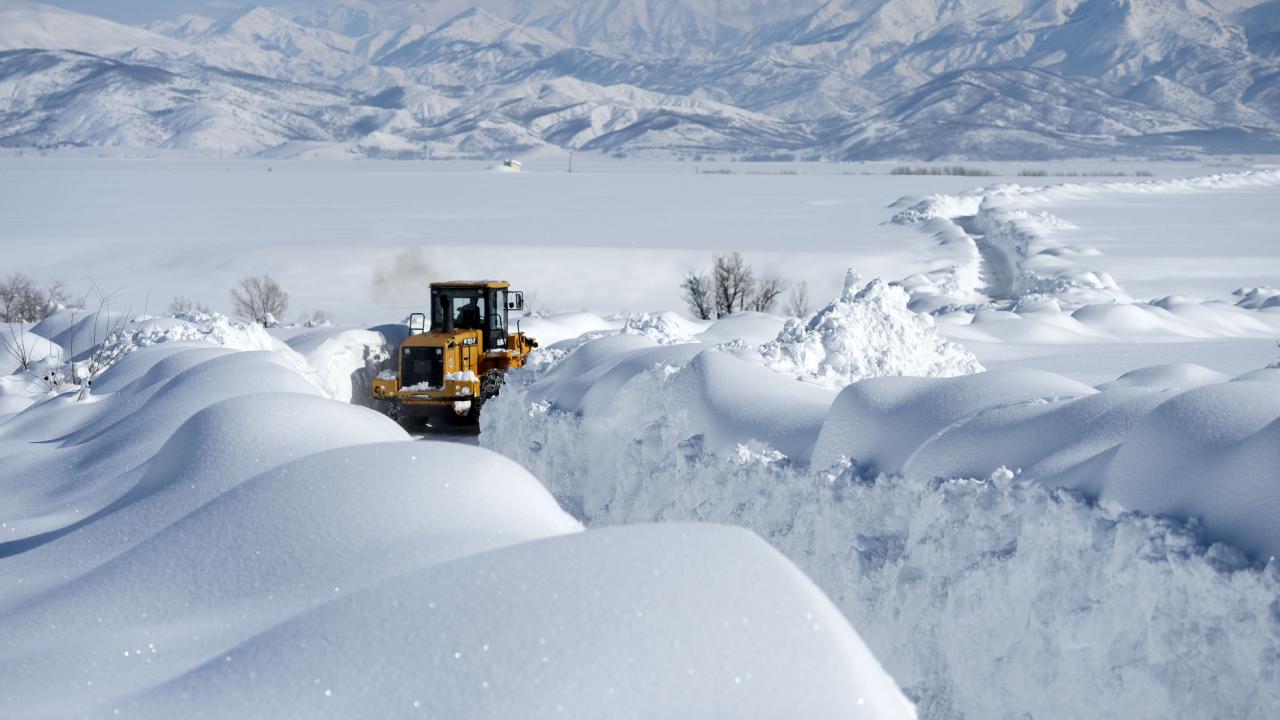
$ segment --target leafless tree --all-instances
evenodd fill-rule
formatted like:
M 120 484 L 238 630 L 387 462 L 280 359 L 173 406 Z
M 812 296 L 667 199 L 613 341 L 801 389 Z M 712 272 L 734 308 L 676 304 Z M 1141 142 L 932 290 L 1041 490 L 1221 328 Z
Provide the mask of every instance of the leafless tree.
M 755 283 L 750 296 L 749 305 L 750 309 L 760 312 L 770 312 L 778 297 L 786 290 L 786 283 L 779 275 L 771 273 L 762 277 L 759 281 Z
M 690 270 L 686 274 L 681 285 L 681 297 L 688 305 L 691 311 L 699 318 L 705 320 L 715 317 L 716 303 L 713 293 L 713 285 L 709 276 Z
M 171 302 L 168 307 L 168 312 L 171 316 L 186 312 L 197 312 L 205 314 L 211 314 L 211 309 L 202 303 L 193 300 L 185 296 L 177 296 Z
M 272 325 L 272 320 L 282 317 L 288 306 L 288 295 L 275 280 L 268 275 L 264 274 L 260 276 L 240 278 L 237 287 L 230 292 L 235 313 L 240 318 L 267 326 Z
M 713 270 L 714 292 L 717 316 L 722 317 L 748 308 L 753 293 L 755 281 L 753 272 L 740 253 L 735 253 L 717 255 L 714 260 Z
M 809 287 L 807 281 L 802 281 L 792 287 L 788 297 L 787 308 L 788 314 L 795 317 L 802 318 L 806 317 L 809 313 L 811 309 L 811 303 L 809 291 Z
M 60 282 L 55 282 L 44 289 L 39 288 L 30 277 L 20 273 L 13 273 L 0 286 L 0 322 L 21 323 L 37 322 L 45 317 L 53 307 L 67 300 L 65 289 Z

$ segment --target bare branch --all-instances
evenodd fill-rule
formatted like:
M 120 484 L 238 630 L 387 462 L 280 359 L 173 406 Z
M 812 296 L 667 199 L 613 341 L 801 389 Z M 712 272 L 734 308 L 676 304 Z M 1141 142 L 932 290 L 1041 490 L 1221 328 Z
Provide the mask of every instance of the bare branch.
M 204 314 L 211 314 L 211 309 L 202 303 L 193 300 L 184 296 L 177 296 L 171 302 L 168 307 L 168 313 L 171 315 L 176 315 L 187 312 L 198 312 Z

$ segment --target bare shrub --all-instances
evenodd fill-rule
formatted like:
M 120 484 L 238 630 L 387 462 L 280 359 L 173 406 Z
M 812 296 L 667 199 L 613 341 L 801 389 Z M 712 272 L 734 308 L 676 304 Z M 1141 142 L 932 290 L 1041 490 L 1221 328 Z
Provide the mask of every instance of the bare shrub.
M 44 289 L 39 288 L 29 276 L 21 273 L 13 273 L 0 286 L 0 322 L 21 323 L 34 323 L 44 318 L 55 307 L 66 302 L 67 298 L 64 286 L 59 282 L 54 282 Z
M 305 327 L 311 328 L 332 326 L 334 323 L 334 316 L 330 312 L 323 310 L 316 310 L 309 313 L 303 313 L 299 321 Z
M 259 276 L 241 278 L 236 288 L 230 292 L 235 314 L 242 319 L 258 323 L 268 327 L 278 324 L 278 320 L 288 308 L 289 296 L 274 279 L 266 274 Z
M 996 175 L 993 171 L 981 168 L 958 165 L 948 166 L 904 166 L 896 166 L 890 171 L 890 175 L 966 176 L 973 176 L 982 177 Z
M 94 380 L 128 351 L 130 345 L 120 337 L 129 323 L 130 311 L 112 317 L 111 304 L 115 294 L 104 293 L 95 284 L 80 304 L 83 308 L 89 307 L 91 298 L 97 303 L 90 327 L 89 353 L 85 359 L 70 365 L 72 379 L 81 385 L 77 400 L 84 400 L 89 397 Z
M 811 310 L 811 302 L 809 288 L 807 281 L 801 281 L 792 288 L 787 300 L 787 311 L 790 316 L 801 318 L 807 317 Z
M 177 296 L 171 302 L 168 307 L 168 313 L 171 315 L 176 315 L 181 313 L 194 312 L 205 314 L 212 314 L 212 310 L 207 306 L 184 296 Z
M 714 256 L 711 274 L 702 274 L 695 270 L 687 271 L 680 285 L 681 296 L 693 314 L 702 319 L 720 318 L 738 312 L 749 310 L 770 312 L 787 287 L 786 282 L 774 272 L 758 277 L 751 265 L 738 252 Z
M 7 331 L 5 336 L 0 336 L 0 343 L 3 347 L 7 355 L 17 362 L 19 369 L 25 371 L 30 369 L 34 348 L 27 333 L 13 323 L 6 324 Z

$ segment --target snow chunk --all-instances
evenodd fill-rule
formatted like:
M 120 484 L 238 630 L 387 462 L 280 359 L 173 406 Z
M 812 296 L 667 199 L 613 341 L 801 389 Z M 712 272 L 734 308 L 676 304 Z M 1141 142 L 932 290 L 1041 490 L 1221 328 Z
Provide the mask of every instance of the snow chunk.
M 627 315 L 621 333 L 627 335 L 638 335 L 646 337 L 661 345 L 679 344 L 699 342 L 692 334 L 684 319 L 671 311 L 653 314 L 643 313 L 632 313 Z
M 856 271 L 849 270 L 842 296 L 816 314 L 807 324 L 795 319 L 789 321 L 774 341 L 760 348 L 766 364 L 777 371 L 796 375 L 799 379 L 830 388 L 839 388 L 869 377 L 898 376 L 948 377 L 982 372 L 984 368 L 973 355 L 959 345 L 940 336 L 931 317 L 913 312 L 908 308 L 909 296 L 901 287 L 889 285 L 877 278 L 862 286 Z

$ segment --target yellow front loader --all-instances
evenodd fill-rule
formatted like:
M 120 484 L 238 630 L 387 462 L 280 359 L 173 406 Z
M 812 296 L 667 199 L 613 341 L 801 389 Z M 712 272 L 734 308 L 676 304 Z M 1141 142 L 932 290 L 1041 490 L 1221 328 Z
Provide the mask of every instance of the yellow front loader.
M 394 416 L 407 424 L 427 425 L 433 428 L 455 425 L 476 426 L 483 403 L 499 393 L 508 370 L 523 366 L 537 342 L 520 332 L 509 332 L 508 312 L 523 310 L 523 293 L 512 291 L 506 281 L 459 281 L 435 283 L 430 286 L 431 314 L 417 313 L 410 316 L 410 335 L 397 350 L 394 369 L 383 373 L 373 382 L 373 398 L 392 403 Z

